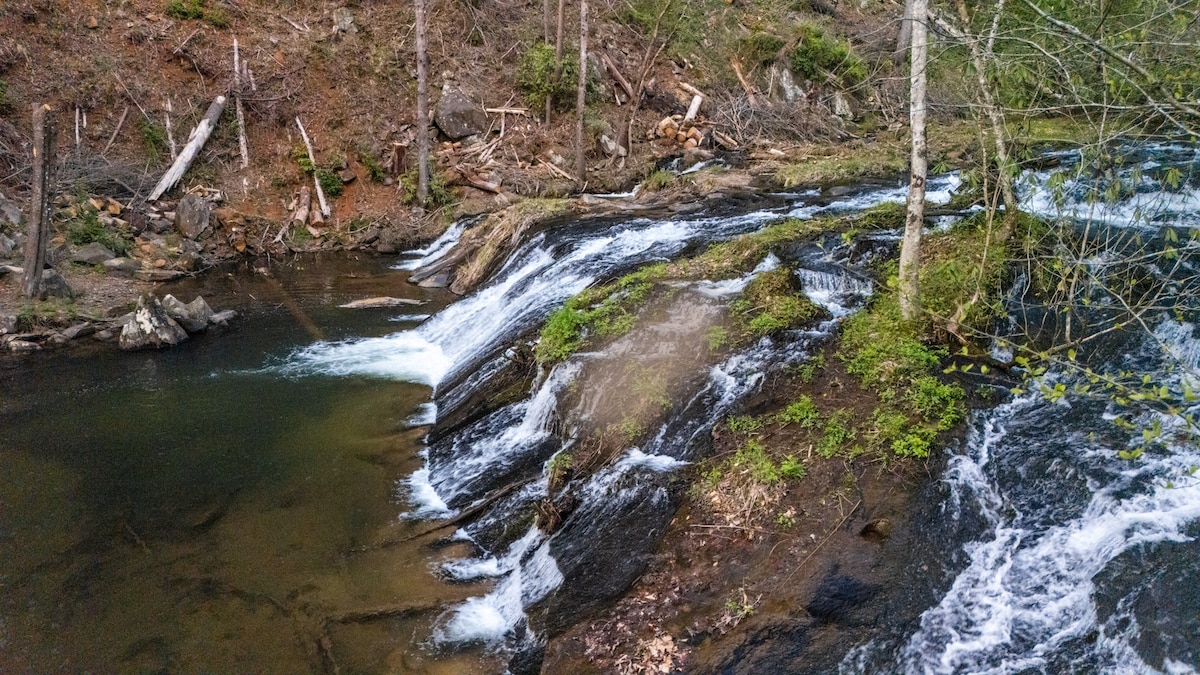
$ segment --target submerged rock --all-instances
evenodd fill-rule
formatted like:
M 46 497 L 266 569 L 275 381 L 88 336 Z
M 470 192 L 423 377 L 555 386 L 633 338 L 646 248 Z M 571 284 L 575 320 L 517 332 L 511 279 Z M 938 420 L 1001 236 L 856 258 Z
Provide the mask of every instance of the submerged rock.
M 119 344 L 122 349 L 130 351 L 154 348 L 157 349 L 180 344 L 188 339 L 188 334 L 177 322 L 170 317 L 158 299 L 152 295 L 140 297 L 137 307 L 129 321 L 125 323 L 119 338 Z
M 383 296 L 357 300 L 338 306 L 342 308 L 359 309 L 392 307 L 404 305 L 420 305 L 424 303 L 419 300 Z

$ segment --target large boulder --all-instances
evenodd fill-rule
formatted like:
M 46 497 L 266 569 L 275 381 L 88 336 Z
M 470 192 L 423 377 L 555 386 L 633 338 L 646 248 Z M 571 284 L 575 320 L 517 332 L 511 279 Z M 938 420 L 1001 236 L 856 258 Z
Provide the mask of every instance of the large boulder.
M 184 196 L 177 208 L 175 214 L 175 225 L 180 234 L 190 239 L 196 239 L 209 227 L 212 208 L 208 201 L 196 195 L 189 194 Z
M 38 295 L 39 299 L 54 298 L 70 299 L 75 297 L 75 293 L 63 276 L 53 269 L 43 269 L 40 289 Z
M 452 140 L 456 140 L 485 132 L 488 127 L 488 119 L 481 106 L 475 103 L 460 90 L 446 83 L 442 90 L 442 94 L 435 108 L 434 122 L 441 131 Z
M 131 318 L 125 323 L 119 338 L 119 345 L 122 349 L 132 351 L 152 348 L 157 349 L 179 344 L 188 339 L 188 333 L 167 314 L 158 298 L 151 295 L 141 297 Z

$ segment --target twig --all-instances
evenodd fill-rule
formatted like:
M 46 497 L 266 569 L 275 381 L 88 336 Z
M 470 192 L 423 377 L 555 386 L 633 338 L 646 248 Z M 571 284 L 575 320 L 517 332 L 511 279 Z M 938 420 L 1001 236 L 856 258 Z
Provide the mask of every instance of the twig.
M 101 154 L 102 157 L 106 155 L 107 151 L 110 149 L 114 142 L 124 123 L 129 109 L 129 105 L 126 105 L 112 134 Z
M 862 502 L 860 499 L 851 510 L 831 529 L 822 540 L 800 563 L 796 565 L 781 582 L 785 583 L 814 556 L 835 533 L 840 530 L 846 521 L 856 512 Z
M 753 89 L 745 77 L 742 70 L 739 62 L 736 56 L 730 56 L 731 65 L 739 81 L 745 92 L 752 107 L 757 107 L 758 103 Z
M 296 30 L 302 32 L 309 32 L 310 29 L 306 26 L 301 25 L 282 14 L 278 15 L 289 24 Z
M 201 29 L 197 28 L 190 33 L 173 51 L 173 55 L 181 55 L 182 50 L 188 43 Z

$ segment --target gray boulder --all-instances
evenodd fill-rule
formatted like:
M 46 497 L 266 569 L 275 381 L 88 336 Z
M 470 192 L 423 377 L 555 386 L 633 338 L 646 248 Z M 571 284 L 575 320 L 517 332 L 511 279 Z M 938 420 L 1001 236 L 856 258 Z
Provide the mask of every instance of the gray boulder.
M 22 216 L 22 211 L 21 206 L 18 202 L 5 198 L 3 194 L 0 194 L 0 224 L 7 224 L 15 228 L 21 226 Z
M 56 271 L 52 269 L 45 269 L 42 274 L 41 285 L 38 295 L 39 299 L 44 299 L 52 297 L 67 299 L 75 298 L 75 294 L 64 277 Z
M 179 344 L 188 339 L 188 333 L 167 314 L 158 298 L 152 295 L 141 297 L 131 319 L 124 326 L 119 337 L 119 345 L 122 349 L 130 351 L 154 348 L 158 349 Z
M 10 315 L 0 314 L 0 335 L 13 334 L 17 332 L 17 317 L 14 315 Z
M 473 102 L 460 90 L 446 83 L 442 90 L 442 94 L 435 108 L 434 122 L 441 131 L 453 141 L 486 131 L 488 127 L 488 119 L 481 106 Z
M 175 221 L 176 229 L 184 236 L 190 239 L 196 239 L 209 227 L 212 209 L 211 205 L 204 199 L 198 196 L 189 194 L 184 196 L 180 202 L 175 213 Z
M 0 259 L 9 259 L 13 257 L 14 252 L 17 247 L 17 242 L 13 239 L 2 233 L 0 233 Z
M 195 333 L 205 331 L 211 323 L 214 315 L 212 310 L 203 298 L 199 296 L 190 303 L 186 304 L 169 294 L 162 299 L 161 303 L 166 313 L 189 333 Z
M 115 258 L 115 253 L 97 242 L 93 242 L 83 246 L 75 251 L 70 257 L 72 262 L 94 265 L 101 264 L 108 260 Z
M 127 257 L 120 257 L 107 260 L 102 262 L 103 267 L 109 272 L 125 276 L 132 276 L 138 271 L 142 268 L 139 262 Z

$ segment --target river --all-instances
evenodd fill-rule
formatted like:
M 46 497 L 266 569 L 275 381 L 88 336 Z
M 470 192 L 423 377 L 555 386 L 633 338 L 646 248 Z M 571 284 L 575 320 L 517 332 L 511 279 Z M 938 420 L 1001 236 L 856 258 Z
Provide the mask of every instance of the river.
M 400 260 L 301 260 L 275 268 L 271 278 L 245 271 L 198 285 L 215 307 L 251 308 L 227 335 L 209 336 L 162 354 L 68 354 L 4 362 L 0 387 L 0 559 L 0 666 L 7 671 L 205 671 L 319 672 L 332 666 L 367 672 L 493 672 L 535 669 L 544 636 L 619 592 L 635 575 L 675 507 L 665 481 L 701 451 L 695 444 L 756 385 L 771 364 L 806 359 L 837 324 L 752 346 L 714 367 L 697 393 L 647 442 L 574 488 L 582 502 L 553 535 L 544 535 L 524 514 L 549 491 L 547 465 L 564 444 L 554 432 L 554 405 L 580 366 L 576 358 L 537 378 L 525 398 L 471 416 L 471 392 L 511 368 L 513 343 L 529 338 L 553 308 L 589 285 L 655 261 L 672 259 L 789 215 L 802 218 L 904 199 L 904 187 L 866 185 L 834 197 L 817 192 L 777 195 L 686 216 L 603 218 L 566 223 L 521 245 L 487 283 L 463 299 L 405 284 L 406 270 L 443 254 L 459 232 Z M 1115 457 L 1127 438 L 1109 433 L 1104 404 L 1045 400 L 1034 392 L 977 414 L 932 492 L 925 549 L 945 552 L 914 591 L 894 598 L 922 610 L 918 622 L 881 626 L 869 643 L 847 646 L 844 672 L 1193 672 L 1200 661 L 1199 485 L 1185 474 L 1200 457 L 1189 445 L 1130 463 Z M 812 297 L 837 317 L 859 306 L 871 288 L 832 242 L 798 261 Z M 484 509 L 439 544 L 404 540 L 427 524 L 477 506 Z M 1198 353 L 1190 322 L 1161 323 L 1159 339 L 1195 368 Z M 400 294 L 428 303 L 403 310 L 342 310 L 337 305 L 363 296 Z M 1139 367 L 1156 370 L 1160 352 L 1123 344 Z M 930 181 L 933 200 L 946 199 L 958 180 L 952 176 Z M 1193 222 L 1185 194 L 1163 216 Z M 1163 381 L 1182 386 L 1177 370 L 1162 370 Z M 719 289 L 698 286 L 687 291 L 723 297 Z M 500 487 L 516 482 L 522 487 L 495 498 Z

